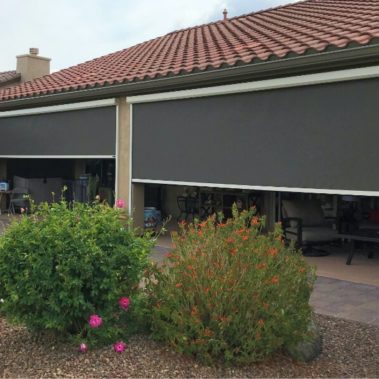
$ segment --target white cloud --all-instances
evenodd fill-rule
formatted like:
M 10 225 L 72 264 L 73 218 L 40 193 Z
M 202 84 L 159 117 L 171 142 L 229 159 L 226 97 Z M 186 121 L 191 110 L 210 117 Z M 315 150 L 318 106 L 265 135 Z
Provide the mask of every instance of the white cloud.
M 16 61 L 16 55 L 27 53 L 30 47 L 38 47 L 42 56 L 52 57 L 51 67 L 55 70 L 74 65 L 93 58 L 119 50 L 175 30 L 216 20 L 222 18 L 222 9 L 228 8 L 230 17 L 256 10 L 290 2 L 289 0 L 164 0 L 157 1 L 149 0 L 32 0 L 0 0 L 2 32 L 0 39 L 1 52 L 0 59 L 0 71 L 15 69 Z

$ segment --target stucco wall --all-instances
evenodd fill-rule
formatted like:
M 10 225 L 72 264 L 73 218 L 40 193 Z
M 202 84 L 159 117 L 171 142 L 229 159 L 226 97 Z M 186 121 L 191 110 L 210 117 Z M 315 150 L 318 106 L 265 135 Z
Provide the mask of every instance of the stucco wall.
M 131 150 L 130 133 L 130 105 L 126 103 L 126 99 L 124 98 L 117 99 L 118 109 L 118 134 L 117 179 L 116 195 L 118 199 L 123 199 L 128 204 L 130 200 L 129 198 L 130 194 L 130 154 Z

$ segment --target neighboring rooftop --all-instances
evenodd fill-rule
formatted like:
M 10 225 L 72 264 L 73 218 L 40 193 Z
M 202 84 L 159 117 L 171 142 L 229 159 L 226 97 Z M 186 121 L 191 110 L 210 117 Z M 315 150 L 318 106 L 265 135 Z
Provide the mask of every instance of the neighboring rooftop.
M 0 91 L 0 101 L 114 85 L 143 80 L 149 80 L 164 77 L 183 75 L 200 71 L 213 70 L 240 65 L 247 65 L 285 58 L 316 54 L 331 50 L 340 50 L 372 44 L 379 44 L 379 0 L 307 0 L 208 24 L 180 30 L 111 54 L 71 67 L 23 84 Z
M 0 72 L 0 88 L 5 86 L 10 85 L 19 79 L 20 79 L 21 75 L 14 70 L 10 71 Z

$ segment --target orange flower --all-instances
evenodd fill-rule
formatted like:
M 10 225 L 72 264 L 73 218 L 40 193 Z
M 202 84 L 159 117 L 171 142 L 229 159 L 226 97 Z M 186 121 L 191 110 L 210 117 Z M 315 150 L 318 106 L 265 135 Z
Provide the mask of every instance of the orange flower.
M 251 221 L 251 225 L 255 225 L 259 224 L 259 218 L 255 216 L 254 216 Z
M 234 233 L 238 234 L 242 234 L 246 231 L 244 230 L 246 229 L 242 228 L 238 230 Z
M 182 287 L 182 283 L 178 283 L 174 286 L 177 288 L 178 288 Z
M 229 245 L 230 244 L 234 243 L 234 239 L 232 237 L 228 237 L 226 241 Z
M 267 264 L 265 263 L 260 263 L 256 265 L 256 269 L 263 269 L 267 268 Z
M 191 314 L 192 316 L 196 316 L 198 314 L 198 310 L 196 306 L 193 306 L 191 312 Z
M 243 236 L 242 239 L 243 241 L 247 241 L 249 238 L 249 236 L 247 235 Z
M 204 221 L 202 222 L 198 225 L 202 228 L 206 226 L 207 225 L 207 221 Z
M 266 322 L 262 319 L 259 319 L 258 321 L 258 325 L 261 327 L 263 327 L 265 323 Z
M 277 248 L 273 247 L 272 247 L 268 249 L 268 255 L 273 256 L 273 257 L 278 255 L 279 251 Z
M 231 255 L 235 256 L 237 254 L 238 250 L 235 248 L 234 248 L 230 250 Z
M 223 322 L 228 322 L 229 318 L 226 316 L 220 316 L 219 318 L 220 322 L 225 323 Z
M 203 233 L 200 229 L 200 231 L 198 231 L 198 236 L 203 237 Z
M 226 227 L 226 223 L 222 223 L 218 224 L 219 227 L 222 228 Z
M 279 277 L 277 276 L 273 276 L 270 281 L 272 284 L 278 284 L 279 282 Z
M 300 273 L 304 273 L 305 272 L 305 268 L 303 267 L 299 269 L 299 271 Z
M 194 270 L 194 267 L 191 265 L 189 265 L 187 266 L 188 270 Z

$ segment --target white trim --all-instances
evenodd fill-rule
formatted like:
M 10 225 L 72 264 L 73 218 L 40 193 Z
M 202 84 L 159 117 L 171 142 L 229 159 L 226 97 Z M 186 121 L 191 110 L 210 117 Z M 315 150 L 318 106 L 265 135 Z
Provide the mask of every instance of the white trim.
M 127 102 L 133 104 L 192 98 L 223 95 L 246 92 L 258 91 L 292 87 L 315 85 L 336 82 L 374 78 L 379 76 L 379 66 L 372 66 L 361 68 L 351 69 L 304 75 L 265 80 L 210 87 L 153 94 L 127 97 Z
M 269 191 L 284 192 L 292 192 L 326 194 L 348 195 L 363 196 L 379 196 L 379 191 L 361 191 L 351 190 L 329 189 L 304 188 L 292 187 L 259 186 L 232 184 L 208 183 L 197 182 L 175 181 L 160 180 L 142 179 L 133 179 L 132 182 L 138 183 L 153 184 L 176 185 L 192 186 L 203 187 L 226 188 L 234 189 L 253 190 Z
M 9 111 L 0 112 L 0 118 L 7 117 L 13 117 L 18 116 L 39 114 L 48 113 L 52 113 L 68 111 L 95 108 L 115 105 L 116 103 L 114 98 L 108 99 L 92 101 L 75 103 L 65 104 L 59 105 L 34 108 L 23 109 L 19 110 Z
M 129 160 L 129 195 L 128 204 L 129 214 L 132 215 L 132 162 L 133 136 L 133 105 L 129 103 L 129 120 L 130 124 L 129 126 L 130 132 L 129 139 L 130 137 L 129 144 L 129 149 L 130 153 Z
M 115 149 L 115 192 L 114 190 L 115 195 L 115 199 L 118 199 L 118 169 L 119 163 L 118 165 L 119 155 L 119 115 L 120 107 L 118 103 L 116 105 L 116 130 Z
M 26 158 L 31 159 L 35 158 L 42 159 L 40 158 L 47 159 L 113 159 L 116 157 L 113 155 L 0 155 L 0 158 L 18 159 L 22 158 Z

